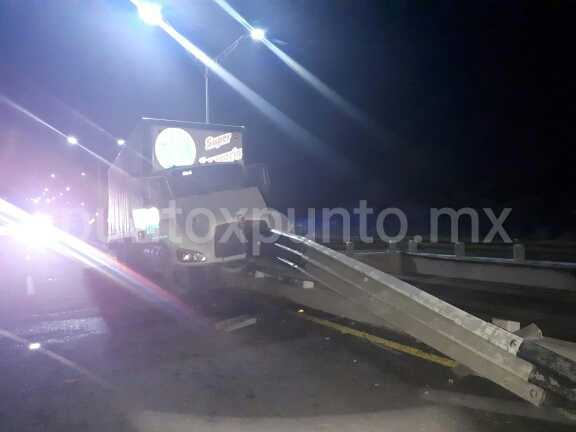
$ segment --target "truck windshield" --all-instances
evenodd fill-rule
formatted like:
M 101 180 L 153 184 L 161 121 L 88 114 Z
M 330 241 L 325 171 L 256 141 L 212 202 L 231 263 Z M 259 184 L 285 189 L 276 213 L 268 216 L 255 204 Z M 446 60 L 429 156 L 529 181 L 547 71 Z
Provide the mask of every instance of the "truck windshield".
M 243 169 L 241 165 L 237 163 L 212 163 L 210 164 L 174 169 L 170 172 L 169 179 L 173 193 L 178 198 L 232 189 L 238 189 L 243 187 Z

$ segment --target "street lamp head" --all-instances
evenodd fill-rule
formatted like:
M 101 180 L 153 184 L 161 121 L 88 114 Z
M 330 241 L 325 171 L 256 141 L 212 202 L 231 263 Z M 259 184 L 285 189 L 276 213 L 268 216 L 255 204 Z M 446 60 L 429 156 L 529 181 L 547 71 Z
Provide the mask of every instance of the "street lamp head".
M 264 29 L 260 28 L 255 28 L 251 30 L 251 35 L 252 39 L 261 41 L 261 40 L 265 39 L 266 35 L 266 33 Z
M 68 138 L 68 144 L 78 144 L 78 140 L 75 137 L 71 136 L 69 137 Z
M 153 3 L 144 2 L 132 0 L 137 6 L 140 18 L 146 23 L 150 25 L 158 25 L 163 22 L 163 19 L 160 5 Z
M 117 144 L 120 145 L 120 146 L 125 144 L 125 140 L 121 139 L 119 139 L 118 141 L 117 139 Z

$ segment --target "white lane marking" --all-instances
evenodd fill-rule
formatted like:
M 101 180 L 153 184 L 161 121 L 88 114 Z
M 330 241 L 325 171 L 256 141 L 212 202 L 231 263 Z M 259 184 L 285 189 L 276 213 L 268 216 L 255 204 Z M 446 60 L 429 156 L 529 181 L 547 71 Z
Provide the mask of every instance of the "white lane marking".
M 74 362 L 67 359 L 62 356 L 55 353 L 40 346 L 32 349 L 36 352 L 39 352 L 44 354 L 56 361 L 76 371 L 109 390 L 115 391 L 115 388 L 102 379 L 96 376 L 87 370 L 83 368 Z M 29 348 L 36 344 L 0 328 L 0 338 L 5 337 L 25 346 Z

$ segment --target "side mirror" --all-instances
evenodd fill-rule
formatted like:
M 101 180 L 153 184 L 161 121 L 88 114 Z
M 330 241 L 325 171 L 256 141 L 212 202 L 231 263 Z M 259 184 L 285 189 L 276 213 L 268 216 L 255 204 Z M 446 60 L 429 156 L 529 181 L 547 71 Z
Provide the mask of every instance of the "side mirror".
M 265 190 L 269 189 L 270 185 L 270 181 L 267 166 L 266 164 L 255 164 L 251 165 L 243 166 L 244 176 L 244 180 L 245 186 L 250 187 L 257 187 Z

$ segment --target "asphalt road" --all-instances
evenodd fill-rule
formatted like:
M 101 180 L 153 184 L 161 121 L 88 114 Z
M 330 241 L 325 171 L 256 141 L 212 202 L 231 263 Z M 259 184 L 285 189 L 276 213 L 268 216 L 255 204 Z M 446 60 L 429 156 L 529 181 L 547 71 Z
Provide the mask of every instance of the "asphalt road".
M 186 299 L 182 303 L 151 283 L 135 283 L 127 287 L 102 272 L 45 250 L 28 250 L 2 238 L 0 242 L 0 432 L 9 431 L 241 431 L 416 431 L 562 431 L 575 430 L 565 412 L 554 408 L 535 408 L 478 376 L 457 378 L 449 368 L 382 347 L 309 321 L 289 312 L 299 307 L 241 291 L 216 290 L 202 300 Z M 215 322 L 242 314 L 258 317 L 256 324 L 230 332 L 216 331 Z M 415 341 L 374 328 L 378 335 L 427 350 Z

